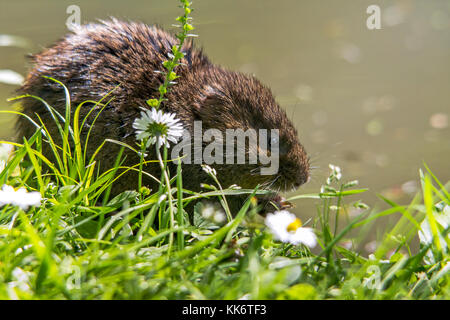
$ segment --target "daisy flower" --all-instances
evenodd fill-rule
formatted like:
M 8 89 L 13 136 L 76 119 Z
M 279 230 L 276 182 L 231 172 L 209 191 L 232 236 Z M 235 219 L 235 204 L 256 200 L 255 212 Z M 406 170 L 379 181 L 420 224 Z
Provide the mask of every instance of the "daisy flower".
M 156 144 L 159 149 L 163 145 L 170 147 L 169 142 L 177 143 L 178 139 L 182 136 L 183 130 L 180 120 L 175 118 L 176 115 L 172 113 L 164 113 L 160 110 L 152 109 L 150 110 L 142 108 L 141 117 L 136 119 L 133 124 L 133 128 L 136 129 L 136 139 L 141 140 L 148 139 L 146 147 L 148 148 L 151 145 Z
M 286 243 L 290 243 L 296 245 L 303 244 L 311 248 L 316 246 L 317 240 L 312 228 L 302 227 L 301 220 L 293 214 L 286 210 L 281 210 L 274 213 L 266 215 L 265 223 L 269 228 L 275 239 Z
M 15 206 L 19 206 L 21 209 L 26 210 L 31 206 L 39 206 L 42 198 L 40 192 L 27 192 L 26 188 L 21 188 L 16 191 L 12 186 L 4 185 L 0 191 L 0 207 L 9 204 Z

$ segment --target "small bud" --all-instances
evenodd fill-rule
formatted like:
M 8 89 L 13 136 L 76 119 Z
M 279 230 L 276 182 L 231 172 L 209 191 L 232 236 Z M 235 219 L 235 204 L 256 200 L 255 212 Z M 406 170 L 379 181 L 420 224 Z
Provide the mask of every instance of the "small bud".
M 335 188 L 325 185 L 323 187 L 322 185 L 321 192 L 322 193 L 335 193 L 337 192 Z
M 150 194 L 151 190 L 148 188 L 144 186 L 145 187 L 141 187 L 140 192 L 143 196 L 148 196 Z
M 368 205 L 362 202 L 359 201 L 355 203 L 354 202 L 353 206 L 358 209 L 362 209 L 366 210 L 370 208 Z
M 149 106 L 154 108 L 158 107 L 159 103 L 160 102 L 156 99 L 148 99 L 146 102 Z
M 348 182 L 342 186 L 344 187 L 342 188 L 350 188 L 355 186 L 359 184 L 359 181 L 357 180 L 353 180 L 353 181 Z
M 195 29 L 192 25 L 187 23 L 187 25 L 186 23 L 183 27 L 184 31 L 187 31 L 185 32 L 191 31 Z

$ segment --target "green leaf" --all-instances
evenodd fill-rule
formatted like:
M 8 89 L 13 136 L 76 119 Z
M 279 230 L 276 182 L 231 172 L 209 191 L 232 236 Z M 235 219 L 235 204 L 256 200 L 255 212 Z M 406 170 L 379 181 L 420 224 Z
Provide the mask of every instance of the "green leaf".
M 139 193 L 135 191 L 126 191 L 121 193 L 115 197 L 110 201 L 108 203 L 106 206 L 111 207 L 120 207 L 125 201 L 129 201 L 131 202 L 137 200 L 139 196 Z
M 161 85 L 159 88 L 159 92 L 163 95 L 165 95 L 167 92 L 167 88 L 165 86 Z
M 172 81 L 178 78 L 178 77 L 175 72 L 173 72 L 173 71 L 169 73 L 168 77 L 169 81 Z

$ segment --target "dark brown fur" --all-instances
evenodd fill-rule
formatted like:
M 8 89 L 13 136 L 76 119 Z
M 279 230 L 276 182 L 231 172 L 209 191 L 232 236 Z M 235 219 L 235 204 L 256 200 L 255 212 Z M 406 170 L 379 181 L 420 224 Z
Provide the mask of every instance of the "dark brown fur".
M 97 24 L 89 24 L 68 35 L 51 47 L 33 57 L 34 65 L 19 92 L 41 97 L 64 115 L 65 99 L 61 86 L 43 77 L 47 76 L 57 79 L 66 85 L 70 91 L 72 107 L 86 100 L 99 100 L 119 85 L 110 96 L 115 98 L 103 111 L 93 127 L 88 146 L 88 155 L 92 154 L 105 138 L 119 140 L 136 147 L 135 132 L 132 126 L 133 121 L 140 116 L 140 107 L 146 107 L 146 99 L 159 97 L 158 88 L 163 80 L 163 74 L 154 71 L 163 70 L 162 62 L 168 59 L 168 54 L 176 41 L 173 36 L 156 27 L 138 23 L 113 20 Z M 251 171 L 258 165 L 213 165 L 224 188 L 234 183 L 246 188 L 253 188 L 260 182 L 279 190 L 291 190 L 306 182 L 309 176 L 309 165 L 306 153 L 298 140 L 297 132 L 285 113 L 276 103 L 270 90 L 253 77 L 227 70 L 211 63 L 201 51 L 193 47 L 192 43 L 187 43 L 182 50 L 186 53 L 182 66 L 177 67 L 176 72 L 180 77 L 167 94 L 163 107 L 164 111 L 175 112 L 185 127 L 192 131 L 193 120 L 202 120 L 203 129 L 216 128 L 222 130 L 240 128 L 244 130 L 251 128 L 280 129 L 281 149 L 279 175 L 263 176 Z M 40 115 L 53 137 L 58 137 L 56 126 L 41 102 L 28 98 L 23 101 L 24 113 L 36 119 L 35 113 Z M 199 165 L 183 165 L 183 184 L 187 189 L 198 190 L 201 182 L 209 182 Z M 103 172 L 112 166 L 120 147 L 108 142 L 96 159 Z M 120 178 L 114 186 L 113 193 L 137 188 L 137 175 L 132 173 Z M 19 138 L 31 136 L 37 129 L 22 116 L 18 121 Z M 126 151 L 126 165 L 133 165 L 139 162 L 138 155 Z M 150 165 L 145 169 L 159 178 L 159 171 L 157 165 Z M 85 116 L 94 104 L 85 104 L 81 112 L 81 117 Z M 149 178 L 143 182 L 154 190 L 158 186 Z M 88 127 L 96 115 L 96 111 L 89 118 Z M 82 137 L 86 136 L 88 129 L 84 127 Z M 45 152 L 51 159 L 51 151 L 47 148 Z

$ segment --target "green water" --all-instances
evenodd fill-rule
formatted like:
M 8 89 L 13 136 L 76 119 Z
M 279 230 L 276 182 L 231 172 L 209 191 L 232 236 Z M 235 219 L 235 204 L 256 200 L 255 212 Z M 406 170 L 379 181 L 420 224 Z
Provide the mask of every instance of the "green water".
M 382 207 L 382 202 L 374 196 L 378 192 L 402 203 L 409 200 L 417 187 L 418 170 L 425 161 L 444 182 L 449 181 L 450 130 L 448 124 L 450 104 L 450 1 L 376 1 L 324 0 L 320 1 L 212 0 L 196 0 L 193 5 L 194 26 L 199 37 L 197 42 L 214 62 L 235 70 L 253 73 L 273 90 L 279 102 L 297 126 L 301 140 L 313 159 L 313 180 L 299 191 L 303 193 L 316 192 L 327 175 L 329 162 L 341 166 L 345 178 L 349 180 L 358 179 L 362 187 L 369 186 L 372 194 L 364 198 L 369 204 Z M 0 33 L 25 37 L 33 44 L 28 48 L 0 47 L 0 69 L 11 69 L 23 75 L 27 72 L 26 53 L 33 53 L 50 44 L 67 32 L 65 24 L 67 18 L 66 9 L 73 1 L 0 1 Z M 81 19 L 83 23 L 110 16 L 158 24 L 169 29 L 179 13 L 176 1 L 110 1 L 75 1 L 81 7 Z M 376 2 L 381 8 L 382 30 L 368 30 L 366 7 Z M 0 119 L 0 138 L 9 139 L 13 134 L 13 118 L 2 114 Z M 14 86 L 0 84 L 0 109 L 12 108 L 4 101 L 13 94 Z M 297 202 L 296 213 L 310 217 L 315 201 Z

